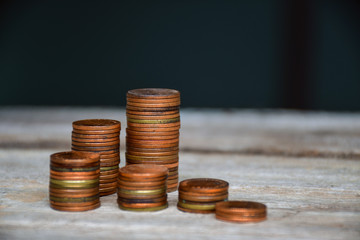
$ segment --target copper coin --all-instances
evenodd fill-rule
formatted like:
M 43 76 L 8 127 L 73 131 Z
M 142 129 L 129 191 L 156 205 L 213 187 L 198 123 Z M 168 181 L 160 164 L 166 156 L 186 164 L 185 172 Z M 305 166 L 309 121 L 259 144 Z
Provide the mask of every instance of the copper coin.
M 136 152 L 153 153 L 157 153 L 166 152 L 171 155 L 176 154 L 179 150 L 180 149 L 176 146 L 177 147 L 173 147 L 155 148 L 148 148 L 146 149 L 142 148 L 138 148 L 130 146 L 127 146 L 126 148 L 127 152 Z M 135 155 L 137 155 L 136 153 Z
M 99 140 L 99 139 L 104 140 L 108 139 L 117 138 L 119 137 L 119 133 L 118 132 L 107 134 L 102 134 L 104 135 L 98 134 L 82 134 L 74 132 L 72 132 L 72 138 L 76 138 L 90 140 L 92 139 Z
M 203 178 L 193 178 L 195 179 L 190 179 L 182 181 L 179 186 L 179 191 L 189 192 L 206 193 L 210 193 L 223 192 L 228 190 L 229 184 L 228 182 L 219 179 Z
M 75 143 L 72 143 L 72 148 L 80 150 L 93 151 L 104 151 L 109 150 L 118 149 L 120 145 L 119 144 L 119 143 L 113 145 L 97 147 L 89 146 L 78 146 L 73 144 Z
M 166 194 L 163 196 L 158 198 L 146 199 L 134 199 L 120 198 L 116 199 L 120 202 L 129 203 L 153 203 L 162 202 L 167 200 L 167 194 Z
M 99 199 L 99 195 L 98 193 L 94 195 L 84 196 L 78 196 L 62 195 L 58 195 L 51 193 L 49 195 L 49 200 L 59 205 L 63 205 L 63 204 L 67 205 L 76 206 L 73 204 L 82 205 L 91 205 L 94 201 L 98 201 Z
M 159 194 L 149 195 L 137 195 L 127 194 L 119 191 L 119 188 L 117 188 L 117 196 L 121 198 L 139 199 L 153 199 L 163 197 L 166 193 L 166 191 L 163 192 Z
M 73 121 L 73 127 L 74 129 L 85 130 L 102 130 L 119 129 L 122 127 L 121 126 L 120 122 L 116 120 L 104 119 L 87 119 L 83 120 Z
M 124 185 L 119 183 L 119 181 L 117 181 L 118 183 L 118 187 L 123 190 L 151 190 L 162 189 L 164 188 L 166 183 L 161 184 L 163 185 L 153 186 L 139 186 L 133 187 L 135 186 L 130 186 Z
M 72 132 L 77 134 L 94 135 L 98 135 L 100 136 L 114 134 L 120 135 L 120 129 L 116 129 L 102 130 L 85 130 L 73 129 L 73 131 Z
M 126 131 L 127 137 L 128 135 L 135 136 L 170 136 L 179 135 L 179 131 L 180 130 L 176 129 L 172 131 L 159 131 L 155 132 L 151 131 L 141 131 L 127 128 Z
M 266 205 L 257 202 L 243 201 L 229 201 L 227 202 L 218 202 L 216 205 L 216 218 L 220 220 L 234 222 L 257 222 L 261 221 L 266 220 L 267 210 Z
M 149 111 L 143 112 L 145 111 L 135 111 L 127 109 L 126 108 L 126 113 L 128 114 L 142 116 L 166 116 L 175 114 L 179 114 L 180 112 L 180 110 L 179 109 L 168 111 Z
M 180 109 L 180 107 L 179 106 L 161 107 L 140 107 L 128 105 L 126 105 L 126 111 L 130 111 L 147 112 L 158 112 L 171 111 L 175 111 Z
M 177 138 L 165 140 L 136 140 L 129 137 L 126 137 L 126 141 L 132 143 L 136 144 L 153 145 L 161 144 L 174 143 L 179 143 L 179 139 Z
M 99 164 L 97 162 L 95 163 L 87 165 L 89 166 L 83 167 L 78 167 L 66 166 L 53 163 L 50 163 L 50 170 L 55 171 L 53 172 L 68 173 L 74 173 L 79 172 L 84 173 L 88 172 L 90 174 L 94 173 L 95 170 L 96 172 L 99 168 Z
M 127 144 L 128 148 L 134 148 L 145 149 L 142 151 L 154 151 L 151 149 L 157 149 L 161 148 L 163 149 L 170 148 L 174 148 L 174 147 L 178 148 L 179 144 L 180 143 L 176 143 L 160 144 L 156 145 L 154 144 L 150 145 L 140 144 L 135 144 L 131 142 L 128 142 Z
M 144 156 L 132 155 L 128 153 L 124 153 L 127 155 L 125 155 L 127 159 L 136 161 L 137 160 L 142 161 L 140 160 L 148 161 L 168 161 L 177 160 L 179 158 L 178 153 L 173 155 L 163 156 Z
M 157 165 L 135 164 L 137 165 L 129 165 L 124 167 L 119 170 L 119 175 L 120 177 L 131 178 L 157 178 L 165 176 L 168 174 L 168 169 L 165 167 Z
M 128 120 L 129 119 L 148 120 L 152 120 L 167 119 L 174 119 L 179 118 L 180 120 L 180 113 L 176 113 L 176 114 L 163 115 L 159 116 L 147 115 L 144 116 L 142 115 L 126 114 Z
M 128 208 L 150 208 L 162 206 L 166 204 L 167 203 L 167 199 L 165 199 L 165 200 L 161 202 L 149 203 L 128 203 L 120 201 L 119 201 L 122 206 Z
M 128 128 L 134 129 L 141 128 L 139 129 L 148 128 L 162 128 L 169 129 L 169 131 L 171 131 L 170 128 L 177 128 L 176 130 L 180 128 L 181 124 L 180 121 L 177 121 L 169 123 L 136 123 L 128 121 L 127 120 L 127 124 Z
M 117 148 L 117 149 L 102 151 L 92 151 L 76 150 L 76 149 L 72 151 L 81 152 L 88 152 L 95 153 L 100 155 L 100 159 L 103 155 L 107 155 L 105 156 L 112 154 L 119 154 L 120 150 L 120 148 Z
M 175 187 L 169 188 L 167 189 L 167 193 L 169 193 L 177 191 L 178 187 L 177 186 Z
M 97 202 L 92 205 L 81 207 L 65 207 L 52 204 L 50 204 L 51 208 L 55 210 L 64 211 L 76 212 L 92 210 L 97 208 L 100 207 L 100 202 Z
M 120 156 L 115 157 L 111 158 L 105 158 L 101 157 L 104 155 L 101 155 L 100 161 L 100 165 L 101 163 L 110 162 L 120 161 Z
M 156 181 L 147 181 L 137 182 L 129 181 L 125 181 L 121 179 L 118 179 L 117 181 L 119 186 L 126 186 L 135 188 L 139 188 L 143 187 L 144 188 L 149 187 L 153 187 L 153 186 L 157 187 L 164 186 L 166 184 L 166 180 Z
M 115 166 L 119 166 L 120 162 L 120 159 L 119 161 L 109 162 L 100 163 L 100 167 L 108 167 Z
M 117 177 L 109 179 L 101 179 L 99 180 L 100 184 L 100 185 L 108 183 L 113 183 L 117 181 Z
M 111 194 L 116 193 L 116 191 L 117 187 L 102 187 L 98 190 L 100 191 L 100 196 L 106 196 L 103 194 L 107 194 L 107 195 Z
M 100 190 L 104 188 L 118 187 L 117 186 L 117 182 L 112 182 L 110 183 L 103 183 L 98 186 L 100 186 Z
M 118 173 L 118 169 L 114 170 L 100 172 L 100 176 L 110 175 L 117 174 Z
M 156 141 L 160 140 L 160 141 L 164 140 L 168 140 L 179 139 L 179 134 L 175 135 L 160 136 L 156 136 L 138 135 L 129 135 L 128 133 L 127 138 L 134 140 L 140 141 L 144 140 L 145 141 L 149 140 L 150 141 Z
M 98 170 L 90 172 L 59 172 L 51 170 L 50 171 L 50 176 L 68 177 L 71 178 L 79 178 L 81 179 L 83 177 L 94 177 L 99 176 L 100 170 L 99 168 Z
M 86 180 L 95 179 L 99 177 L 99 173 L 94 174 L 90 175 L 70 175 L 54 174 L 50 173 L 50 177 L 51 179 L 64 180 Z
M 127 103 L 146 103 L 150 104 L 163 103 L 169 103 L 176 102 L 180 104 L 180 98 L 178 97 L 174 98 L 160 99 L 153 99 L 147 98 L 149 99 L 139 98 L 127 97 Z
M 129 129 L 133 131 L 144 132 L 153 132 L 151 133 L 167 132 L 162 134 L 167 135 L 169 135 L 169 132 L 179 131 L 180 127 L 179 126 L 171 127 L 157 127 L 153 128 L 149 127 L 130 127 L 128 126 Z
M 115 193 L 116 193 L 116 189 L 111 189 L 113 190 L 109 191 L 100 192 L 100 197 L 111 195 Z
M 127 106 L 131 106 L 145 108 L 163 108 L 179 106 L 180 104 L 180 99 L 175 100 L 177 101 L 165 102 L 139 102 L 128 100 L 127 102 Z
M 49 192 L 54 194 L 67 195 L 71 196 L 72 195 L 84 194 L 87 195 L 95 195 L 99 192 L 99 188 L 98 187 L 94 188 L 84 189 L 62 189 L 50 188 L 49 186 Z
M 155 177 L 144 177 L 140 178 L 134 177 L 130 177 L 130 178 L 118 175 L 120 180 L 130 182 L 130 181 L 134 182 L 138 182 L 151 181 L 151 182 L 156 181 L 162 181 L 167 179 L 167 175 L 154 178 Z
M 152 157 L 156 158 L 154 157 L 172 156 L 176 154 L 178 154 L 179 151 L 177 150 L 173 151 L 157 152 L 143 152 L 135 151 L 131 148 L 129 148 L 128 150 L 127 148 L 127 153 L 131 155 L 138 156 L 143 156 Z
M 121 142 L 120 141 L 118 138 L 117 140 L 109 142 L 79 142 L 72 140 L 72 144 L 73 146 L 86 147 L 104 147 L 117 145 Z
M 116 182 L 117 180 L 118 174 L 114 174 L 110 175 L 100 176 L 100 178 L 98 179 L 100 179 L 100 183 L 103 183 L 101 181 L 104 180 L 113 179 L 111 180 L 115 179 Z
M 132 98 L 151 99 L 161 99 L 176 98 L 180 98 L 180 92 L 176 90 L 172 89 L 158 88 L 144 88 L 140 89 L 136 89 L 130 90 L 127 92 L 127 98 Z
M 178 158 L 174 158 L 169 160 L 158 160 L 155 158 L 142 158 L 144 159 L 139 158 L 139 160 L 135 160 L 127 158 L 126 160 L 126 164 L 150 164 L 161 165 L 174 163 L 178 162 Z
M 49 202 L 53 205 L 67 207 L 82 207 L 86 206 L 93 205 L 98 202 L 99 202 L 99 196 L 96 196 L 93 201 L 83 202 L 67 202 L 63 201 L 63 202 L 49 200 Z
M 120 157 L 120 156 L 119 152 L 115 152 L 117 153 L 107 154 L 102 154 L 100 155 L 100 159 L 107 159 L 111 158 Z
M 85 143 L 97 143 L 114 142 L 119 141 L 119 136 L 111 138 L 82 138 L 72 137 L 72 141 L 76 142 Z
M 50 159 L 51 163 L 54 163 L 62 165 L 80 166 L 85 166 L 89 164 L 98 162 L 100 157 L 99 155 L 95 153 L 91 153 L 87 152 L 88 153 L 82 152 L 83 153 L 76 152 L 70 151 L 72 152 L 61 152 L 55 153 L 50 156 Z

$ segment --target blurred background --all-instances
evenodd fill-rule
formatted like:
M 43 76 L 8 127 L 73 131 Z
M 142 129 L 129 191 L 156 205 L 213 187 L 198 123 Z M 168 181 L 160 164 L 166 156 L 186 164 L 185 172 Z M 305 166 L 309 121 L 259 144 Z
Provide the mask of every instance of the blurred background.
M 20 1 L 13 0 L 0 2 L 0 78 L 1 84 L 0 105 L 125 106 L 127 89 L 150 87 L 174 88 L 182 92 L 182 107 L 261 108 L 284 108 L 310 110 L 360 111 L 360 1 L 281 0 L 265 1 L 164 1 Z

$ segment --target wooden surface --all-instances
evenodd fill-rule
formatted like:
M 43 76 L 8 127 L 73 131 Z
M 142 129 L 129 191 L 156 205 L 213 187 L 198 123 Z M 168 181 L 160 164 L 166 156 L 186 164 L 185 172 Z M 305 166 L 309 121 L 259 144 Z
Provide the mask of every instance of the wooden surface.
M 213 215 L 203 215 L 183 213 L 176 209 L 177 193 L 169 193 L 169 208 L 155 213 L 135 213 L 123 211 L 117 207 L 115 195 L 103 197 L 101 209 L 82 213 L 68 213 L 55 211 L 49 208 L 48 200 L 49 154 L 70 149 L 72 121 L 87 118 L 109 118 L 118 119 L 125 125 L 124 109 L 81 108 L 0 108 L 0 239 L 62 239 L 66 238 L 87 239 L 277 239 L 360 239 L 360 114 L 308 113 L 277 111 L 260 111 L 183 110 L 181 115 L 182 125 L 181 133 L 180 178 L 208 177 L 226 179 L 230 184 L 230 200 L 251 200 L 265 203 L 268 207 L 268 220 L 257 224 L 234 224 L 217 221 Z M 124 164 L 124 127 L 121 135 L 122 145 L 122 167 Z

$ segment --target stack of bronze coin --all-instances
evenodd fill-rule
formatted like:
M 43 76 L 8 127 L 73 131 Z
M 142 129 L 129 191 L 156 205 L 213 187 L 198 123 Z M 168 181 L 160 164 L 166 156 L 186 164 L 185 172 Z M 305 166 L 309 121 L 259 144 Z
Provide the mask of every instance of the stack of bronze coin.
M 243 223 L 258 222 L 266 220 L 267 213 L 267 209 L 266 205 L 257 202 L 245 201 L 229 201 L 227 202 L 220 202 L 216 203 L 216 218 L 223 221 Z
M 167 208 L 168 204 L 167 203 L 166 182 L 168 174 L 168 169 L 164 166 L 144 164 L 138 164 L 136 165 L 129 165 L 124 167 L 119 170 L 118 185 L 118 204 L 121 209 L 132 211 L 156 211 Z
M 195 213 L 215 213 L 215 204 L 220 201 L 226 201 L 228 198 L 228 190 L 229 186 L 228 182 L 221 180 L 217 179 L 205 178 L 197 178 L 195 179 L 190 179 L 182 181 L 179 185 L 179 197 L 177 206 L 179 210 L 186 212 Z
M 81 151 L 92 152 L 100 154 L 100 196 L 110 195 L 111 194 L 116 193 L 117 181 L 120 159 L 120 154 L 119 149 L 120 141 L 119 137 L 121 128 L 120 122 L 116 120 L 102 119 L 89 119 L 85 120 L 81 120 L 73 122 L 72 143 L 72 151 Z
M 49 194 L 50 206 L 54 209 L 62 211 L 85 211 L 97 208 L 100 206 L 99 195 L 99 176 L 100 172 L 99 159 L 99 155 L 94 153 L 70 152 L 58 152 L 60 153 L 55 153 L 50 156 L 50 177 Z
M 167 184 L 168 192 L 176 191 L 178 184 L 178 171 L 179 159 L 178 155 L 179 149 L 180 109 L 180 94 L 177 90 L 167 89 L 148 88 L 146 89 L 137 89 L 128 91 L 127 96 L 127 110 L 126 149 L 126 164 L 153 164 L 165 166 L 169 169 L 169 175 Z

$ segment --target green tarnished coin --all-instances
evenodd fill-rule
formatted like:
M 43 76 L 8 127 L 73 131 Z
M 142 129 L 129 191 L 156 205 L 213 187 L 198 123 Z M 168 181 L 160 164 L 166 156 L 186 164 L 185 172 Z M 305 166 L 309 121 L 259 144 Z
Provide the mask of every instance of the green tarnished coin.
M 180 202 L 179 200 L 178 205 L 181 207 L 189 209 L 198 210 L 215 210 L 215 204 L 207 205 L 209 204 L 205 205 L 197 204 L 190 204 L 185 202 L 187 201 L 183 200 L 181 201 Z
M 180 117 L 176 117 L 178 118 L 164 119 L 151 120 L 145 119 L 137 119 L 127 118 L 128 123 L 129 122 L 136 123 L 153 124 L 161 124 L 172 123 L 180 121 Z
M 88 172 L 95 171 L 99 169 L 99 166 L 92 167 L 86 168 L 62 168 L 58 167 L 50 166 L 50 169 L 54 171 L 61 172 Z
M 119 166 L 117 165 L 113 165 L 115 166 L 105 167 L 101 167 L 100 170 L 101 172 L 106 171 L 114 170 L 119 168 Z
M 50 194 L 50 197 L 49 197 L 51 201 L 58 202 L 71 203 L 75 203 L 90 202 L 95 200 L 99 198 L 99 194 L 93 195 L 95 196 L 87 197 L 72 198 L 66 197 L 55 197 Z
M 155 195 L 159 194 L 164 193 L 166 192 L 166 188 L 157 189 L 151 190 L 130 190 L 119 188 L 118 187 L 118 191 L 121 193 L 123 193 L 129 195 Z
M 50 187 L 59 188 L 90 188 L 97 187 L 99 184 L 99 179 L 81 180 L 59 180 L 50 178 Z
M 121 210 L 133 211 L 140 212 L 144 212 L 157 211 L 165 209 L 169 206 L 168 205 L 167 202 L 165 205 L 156 207 L 146 208 L 132 208 L 124 207 L 119 204 L 119 208 L 123 209 Z

